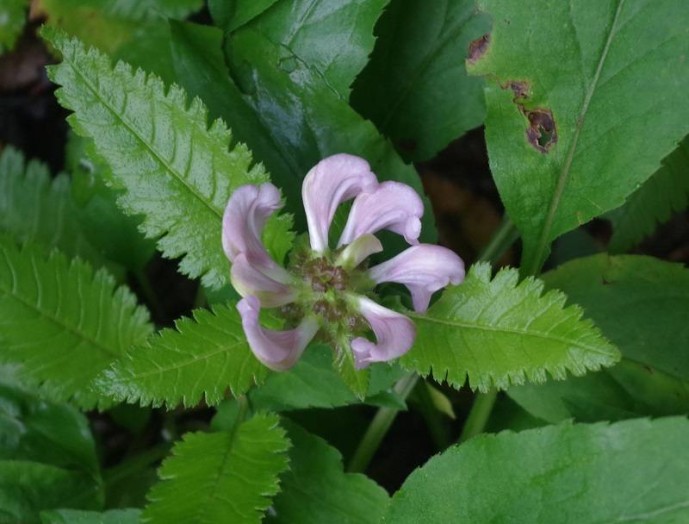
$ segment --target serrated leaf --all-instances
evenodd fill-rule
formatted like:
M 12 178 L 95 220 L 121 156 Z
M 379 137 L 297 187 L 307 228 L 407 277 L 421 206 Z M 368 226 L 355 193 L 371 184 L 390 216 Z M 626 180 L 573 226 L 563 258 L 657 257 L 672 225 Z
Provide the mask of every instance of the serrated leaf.
M 113 69 L 106 56 L 92 49 L 87 51 L 82 44 L 55 31 L 44 30 L 44 36 L 63 54 L 63 63 L 50 69 L 50 79 L 63 86 L 56 93 L 61 104 L 75 112 L 68 119 L 77 133 L 93 139 L 98 155 L 109 163 L 116 181 L 125 190 L 117 201 L 126 213 L 143 215 L 142 227 L 147 235 L 158 239 L 159 249 L 169 258 L 182 257 L 179 270 L 192 277 L 201 277 L 206 287 L 219 288 L 229 281 L 228 263 L 221 246 L 221 221 L 224 208 L 232 191 L 241 184 L 265 182 L 268 178 L 260 165 L 251 168 L 251 154 L 241 143 L 228 152 L 231 135 L 224 123 L 217 120 L 208 128 L 206 109 L 197 98 L 189 103 L 183 90 L 174 84 L 168 90 L 157 77 L 136 71 L 120 61 Z
M 350 474 L 343 471 L 341 454 L 319 437 L 309 433 L 294 423 L 285 423 L 292 446 L 289 452 L 290 469 L 281 478 L 281 491 L 274 500 L 275 517 L 267 521 L 272 522 L 310 524 L 366 523 L 379 524 L 389 502 L 387 492 L 363 474 Z
M 356 76 L 364 67 L 374 46 L 373 28 L 388 0 L 280 0 L 247 22 L 244 26 L 260 33 L 268 40 L 287 51 L 286 59 L 277 66 L 289 73 L 295 62 L 302 62 L 317 72 L 328 86 L 344 99 L 349 98 L 350 86 Z M 237 10 L 246 10 L 256 0 L 238 0 Z
M 159 406 L 164 403 L 171 407 L 181 403 L 186 406 L 194 406 L 203 399 L 207 404 L 214 405 L 223 399 L 228 389 L 236 395 L 244 394 L 254 383 L 262 381 L 267 374 L 267 369 L 253 356 L 243 331 L 240 317 L 235 307 L 218 305 L 211 311 L 200 309 L 194 311 L 193 319 L 184 318 L 176 322 L 176 329 L 165 329 L 142 345 L 134 348 L 114 363 L 97 381 L 97 386 L 103 394 L 122 400 Z
M 689 520 L 689 463 L 686 459 L 686 442 L 689 437 L 689 422 L 684 417 L 653 420 L 641 419 L 613 424 L 579 425 L 564 424 L 515 433 L 506 432 L 493 436 L 479 436 L 460 446 L 456 446 L 433 458 L 410 476 L 393 498 L 385 522 L 398 524 L 424 522 L 547 522 L 570 523 L 593 522 L 635 522 L 680 523 Z
M 25 25 L 28 6 L 28 0 L 4 0 L 0 6 L 0 54 L 12 50 Z
M 86 263 L 76 260 L 70 262 L 56 251 L 47 259 L 36 249 L 26 245 L 21 251 L 11 240 L 0 237 L 0 361 L 19 364 L 19 376 L 28 382 L 40 384 L 43 392 L 55 400 L 71 400 L 86 409 L 105 405 L 110 401 L 93 390 L 91 382 L 98 374 L 132 345 L 143 342 L 152 330 L 146 310 L 136 305 L 136 299 L 126 287 L 117 287 L 112 277 L 102 270 L 95 272 Z
M 270 414 L 260 414 L 243 423 L 233 432 L 203 433 L 186 434 L 181 442 L 174 447 L 172 457 L 164 461 L 160 471 L 161 482 L 152 489 L 149 495 L 150 505 L 144 509 L 143 522 L 167 524 L 171 522 L 193 522 L 198 524 L 257 523 L 261 521 L 262 515 L 279 489 L 278 476 L 288 467 L 287 452 L 290 446 L 284 431 L 278 424 L 277 416 Z
M 90 475 L 81 472 L 40 463 L 20 460 L 0 460 L 0 518 L 6 522 L 37 523 L 39 519 L 38 515 L 41 510 L 67 508 L 98 510 L 102 508 L 102 494 L 99 487 Z
M 671 215 L 686 208 L 689 201 L 689 136 L 682 141 L 677 149 L 664 160 L 661 168 L 627 199 L 624 205 L 608 214 L 607 218 L 611 219 L 613 226 L 613 233 L 608 248 L 612 253 L 621 253 L 631 248 L 646 236 L 651 234 L 657 225 L 670 219 Z
M 528 381 L 544 382 L 548 374 L 557 379 L 564 379 L 568 371 L 576 375 L 611 365 L 620 359 L 618 350 L 606 340 L 590 320 L 582 319 L 583 311 L 577 306 L 564 307 L 566 296 L 558 291 L 543 292 L 543 282 L 534 278 L 528 278 L 520 282 L 517 269 L 503 269 L 491 280 L 489 264 L 473 265 L 461 286 L 449 287 L 425 315 L 412 314 L 418 330 L 415 346 L 400 360 L 403 366 L 425 375 L 430 372 L 437 381 L 445 380 L 455 387 L 461 387 L 467 378 L 471 387 L 485 392 L 492 387 L 503 388 Z
M 405 159 L 417 161 L 431 158 L 452 140 L 482 123 L 485 115 L 485 105 L 483 99 L 483 80 L 468 76 L 462 58 L 466 55 L 470 42 L 487 32 L 490 26 L 488 18 L 476 12 L 474 0 L 444 0 L 430 4 L 422 0 L 393 0 L 376 26 L 377 42 L 369 63 L 355 82 L 351 100 L 354 107 L 363 115 L 372 120 L 383 134 L 391 138 L 397 149 Z
M 573 261 L 542 276 L 548 287 L 560 289 L 567 293 L 568 302 L 580 305 L 601 330 L 622 352 L 622 362 L 598 373 L 557 383 L 548 383 L 538 386 L 528 385 L 508 390 L 509 395 L 531 413 L 552 423 L 573 417 L 581 421 L 616 420 L 638 416 L 659 416 L 689 412 L 689 354 L 677 349 L 689 347 L 689 332 L 684 328 L 689 308 L 689 270 L 682 266 L 643 256 L 618 256 L 598 255 Z
M 75 408 L 66 404 L 60 404 L 38 398 L 32 393 L 7 383 L 3 375 L 0 385 L 0 460 L 24 460 L 48 464 L 66 469 L 77 470 L 91 474 L 95 482 L 100 476 L 94 441 L 86 417 Z
M 88 241 L 79 218 L 79 210 L 71 196 L 71 185 L 67 175 L 59 175 L 52 180 L 46 165 L 36 161 L 26 163 L 21 153 L 11 147 L 6 147 L 0 155 L 0 230 L 22 243 L 31 242 L 42 248 L 47 253 L 56 248 L 68 255 L 81 257 L 97 265 L 102 265 L 105 261 L 104 256 Z
M 523 267 L 528 275 L 538 272 L 549 250 L 550 242 L 564 233 L 622 204 L 627 196 L 660 167 L 660 163 L 689 131 L 689 106 L 685 101 L 689 75 L 686 58 L 689 53 L 689 11 L 684 0 L 575 0 L 567 2 L 533 1 L 527 5 L 501 0 L 480 0 L 479 8 L 489 13 L 494 21 L 488 45 L 476 45 L 468 64 L 469 71 L 491 79 L 485 91 L 487 104 L 486 137 L 492 172 L 508 213 L 521 232 L 524 242 Z
M 141 510 L 137 509 L 115 509 L 106 511 L 101 513 L 99 512 L 59 509 L 61 510 L 44 511 L 40 513 L 41 520 L 41 524 L 138 524 L 140 521 Z

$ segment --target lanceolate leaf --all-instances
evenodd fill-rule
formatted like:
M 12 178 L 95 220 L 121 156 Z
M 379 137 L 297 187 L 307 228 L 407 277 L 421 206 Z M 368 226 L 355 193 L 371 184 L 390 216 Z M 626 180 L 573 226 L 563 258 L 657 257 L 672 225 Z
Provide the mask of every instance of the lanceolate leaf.
M 685 328 L 689 303 L 689 270 L 682 266 L 647 257 L 599 255 L 573 261 L 543 276 L 547 286 L 561 289 L 568 294 L 568 301 L 582 306 L 607 337 L 620 348 L 623 358 L 618 365 L 597 373 L 559 383 L 549 383 L 538 386 L 529 385 L 510 389 L 509 394 L 531 413 L 551 422 L 573 417 L 582 421 L 611 420 L 647 415 L 656 416 L 689 412 L 689 354 L 681 349 L 689 347 L 689 332 Z
M 136 298 L 124 287 L 116 288 L 114 280 L 103 270 L 94 273 L 89 266 L 78 260 L 69 263 L 63 255 L 56 252 L 47 259 L 38 251 L 28 246 L 20 251 L 11 240 L 0 238 L 0 360 L 20 365 L 19 372 L 22 379 L 41 384 L 42 389 L 53 399 L 62 400 L 73 399 L 80 407 L 89 408 L 106 405 L 110 401 L 93 391 L 91 380 L 132 345 L 143 341 L 151 332 L 147 311 L 136 305 Z
M 354 522 L 364 524 L 379 524 L 389 502 L 388 493 L 365 475 L 344 473 L 341 454 L 319 437 L 313 435 L 296 425 L 291 423 L 286 425 L 292 446 L 289 453 L 290 468 L 281 478 L 281 493 L 275 498 L 274 505 L 276 515 L 275 522 L 289 524 L 293 523 L 308 524 L 346 524 Z
M 288 466 L 286 450 L 290 447 L 284 431 L 279 425 L 277 415 L 260 414 L 236 428 L 233 432 L 203 433 L 188 434 L 173 448 L 173 456 L 164 462 L 159 473 L 161 482 L 154 487 L 149 495 L 151 503 L 144 511 L 144 520 L 153 524 L 167 524 L 171 522 L 186 522 L 199 524 L 258 523 L 279 488 L 278 477 Z
M 686 87 L 689 83 L 689 67 L 685 66 L 689 49 L 689 11 L 684 0 L 574 0 L 566 2 L 539 0 L 524 3 L 501 0 L 480 0 L 479 8 L 492 15 L 493 27 L 489 40 L 474 44 L 469 62 L 469 72 L 487 76 L 489 84 L 485 91 L 487 104 L 486 135 L 492 171 L 509 215 L 521 231 L 525 243 L 523 266 L 527 274 L 536 274 L 548 252 L 550 242 L 562 234 L 622 204 L 627 196 L 660 167 L 661 160 L 673 151 L 680 140 L 689 132 L 689 106 L 686 102 Z
M 646 236 L 652 233 L 657 224 L 667 221 L 673 213 L 686 209 L 689 199 L 689 137 L 686 137 L 672 154 L 665 159 L 661 168 L 636 191 L 632 194 L 623 206 L 607 215 L 612 221 L 614 231 L 609 246 L 610 251 L 619 253 L 631 248 Z
M 393 500 L 385 522 L 397 524 L 425 522 L 628 522 L 680 523 L 689 520 L 689 463 L 686 459 L 686 442 L 689 437 L 689 422 L 684 417 L 653 420 L 641 419 L 613 424 L 579 425 L 566 424 L 521 432 L 476 437 L 464 445 L 451 448 L 411 474 Z
M 44 249 L 46 253 L 56 248 L 69 255 L 84 258 L 96 264 L 104 264 L 104 257 L 89 242 L 79 221 L 79 210 L 72 199 L 70 182 L 67 176 L 61 175 L 51 180 L 47 167 L 41 163 L 34 161 L 26 163 L 21 153 L 8 146 L 0 155 L 0 230 L 11 236 L 20 242 L 31 242 Z
M 349 88 L 357 74 L 363 69 L 374 46 L 373 28 L 388 0 L 279 0 L 273 6 L 256 17 L 246 26 L 256 30 L 273 43 L 289 51 L 290 56 L 286 56 L 280 67 L 288 73 L 294 68 L 297 61 L 305 63 L 320 75 L 326 84 L 344 99 L 348 98 Z M 256 0 L 239 0 L 238 4 L 253 4 Z
M 619 351 L 606 340 L 590 320 L 581 319 L 583 311 L 577 306 L 564 307 L 566 296 L 555 290 L 543 295 L 543 282 L 530 277 L 520 283 L 517 269 L 503 269 L 491 281 L 489 264 L 479 264 L 472 267 L 463 284 L 446 290 L 440 300 L 424 315 L 413 314 L 418 332 L 414 347 L 402 360 L 402 365 L 425 375 L 430 372 L 439 381 L 445 380 L 458 388 L 468 379 L 471 387 L 484 391 L 492 387 L 503 388 L 528 381 L 544 382 L 548 374 L 557 379 L 564 379 L 567 371 L 577 375 L 611 365 L 619 359 Z
M 489 30 L 488 16 L 477 13 L 474 0 L 446 0 L 429 3 L 423 0 L 393 0 L 376 27 L 377 42 L 371 60 L 355 83 L 351 103 L 361 113 L 372 120 L 383 134 L 391 138 L 397 149 L 406 159 L 423 160 L 430 158 L 454 139 L 482 123 L 485 113 L 483 97 L 483 80 L 467 75 L 463 59 L 471 41 L 478 38 Z
M 155 76 L 133 71 L 127 64 L 119 63 L 113 68 L 105 56 L 94 50 L 87 50 L 76 40 L 67 38 L 61 33 L 45 30 L 46 37 L 63 54 L 63 63 L 50 69 L 50 77 L 63 87 L 56 93 L 61 104 L 75 112 L 69 119 L 76 132 L 93 139 L 97 153 L 110 164 L 117 185 L 125 190 L 118 202 L 127 213 L 144 215 L 142 226 L 148 236 L 159 238 L 158 247 L 169 258 L 182 257 L 179 269 L 192 277 L 201 277 L 206 286 L 216 288 L 228 282 L 228 264 L 220 243 L 222 213 L 232 190 L 242 184 L 267 181 L 267 176 L 260 166 L 249 169 L 252 156 L 241 143 L 229 152 L 230 133 L 225 124 L 217 120 L 208 128 L 206 110 L 197 98 L 189 103 L 184 92 L 174 85 L 168 89 Z
M 104 395 L 111 395 L 118 399 L 159 406 L 164 403 L 172 407 L 180 403 L 186 406 L 194 406 L 203 399 L 208 404 L 217 404 L 225 395 L 228 389 L 236 395 L 244 394 L 255 382 L 262 381 L 268 370 L 253 356 L 245 337 L 238 312 L 234 306 L 216 306 L 213 311 L 195 310 L 193 319 L 183 319 L 176 322 L 176 329 L 165 329 L 142 345 L 134 348 L 119 360 L 98 379 L 98 387 Z

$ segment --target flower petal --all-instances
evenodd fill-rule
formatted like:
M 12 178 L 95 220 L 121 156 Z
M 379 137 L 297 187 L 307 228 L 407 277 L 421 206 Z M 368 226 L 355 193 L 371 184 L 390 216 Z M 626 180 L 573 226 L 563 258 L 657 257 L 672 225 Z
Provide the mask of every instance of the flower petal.
M 403 183 L 389 181 L 379 184 L 375 189 L 359 194 L 354 201 L 345 228 L 339 241 L 338 246 L 349 244 L 361 235 L 374 233 L 383 229 L 388 229 L 403 236 L 408 243 L 417 244 L 421 229 L 420 219 L 423 214 L 423 204 L 420 197 L 414 189 Z
M 416 246 L 412 246 L 393 258 L 370 269 L 368 273 L 370 278 L 376 283 L 393 282 L 404 284 L 411 291 L 414 308 L 417 312 L 424 312 L 428 307 L 431 295 L 436 291 L 450 284 L 459 284 L 464 278 L 465 273 L 464 264 L 460 257 L 450 250 L 441 246 L 423 244 Z
M 230 261 L 234 262 L 238 254 L 244 254 L 250 263 L 275 273 L 272 277 L 284 280 L 289 280 L 287 272 L 273 261 L 263 245 L 261 238 L 261 233 L 267 219 L 281 206 L 279 190 L 272 184 L 265 183 L 260 185 L 244 185 L 236 189 L 229 200 L 224 213 L 222 241 L 225 252 Z
M 278 371 L 285 371 L 294 365 L 318 330 L 318 323 L 313 319 L 307 318 L 295 329 L 283 331 L 277 331 L 261 328 L 259 321 L 259 314 L 261 303 L 259 299 L 253 296 L 249 296 L 244 298 L 236 305 L 242 319 L 242 325 L 250 347 L 256 358 L 269 368 Z
M 251 264 L 244 253 L 241 253 L 236 256 L 231 268 L 231 280 L 233 285 L 236 290 L 242 297 L 253 296 L 258 297 L 262 305 L 269 308 L 284 305 L 293 302 L 296 295 L 292 287 L 278 280 L 271 278 L 269 272 L 265 272 L 255 265 Z
M 335 262 L 335 265 L 341 266 L 347 269 L 352 269 L 356 267 L 365 259 L 371 255 L 382 251 L 383 247 L 380 241 L 374 235 L 368 234 L 357 238 L 351 243 L 340 253 Z
M 389 361 L 402 355 L 410 349 L 416 336 L 416 331 L 413 323 L 408 317 L 386 308 L 365 297 L 359 296 L 358 300 L 359 310 L 369 323 L 376 336 L 378 342 L 374 343 L 363 337 L 356 338 L 352 341 L 351 346 L 358 370 L 374 362 Z
M 302 188 L 302 194 L 307 220 L 312 250 L 322 254 L 328 247 L 328 234 L 330 225 L 339 204 L 354 197 L 364 190 L 377 184 L 376 176 L 371 172 L 369 164 L 362 158 L 346 154 L 338 154 L 327 158 L 321 161 L 309 171 L 304 180 Z

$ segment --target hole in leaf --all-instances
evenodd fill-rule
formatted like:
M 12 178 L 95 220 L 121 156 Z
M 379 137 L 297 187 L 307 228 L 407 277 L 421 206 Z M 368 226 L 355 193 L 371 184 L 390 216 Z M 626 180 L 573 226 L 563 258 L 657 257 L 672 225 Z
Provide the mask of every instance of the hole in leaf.
M 552 146 L 557 142 L 557 132 L 555 122 L 552 113 L 549 109 L 539 109 L 527 110 L 525 114 L 529 122 L 529 126 L 526 131 L 528 141 L 539 151 L 546 154 Z
M 469 47 L 468 60 L 471 64 L 477 61 L 484 55 L 488 48 L 490 41 L 490 34 L 485 34 L 479 38 L 474 40 L 470 42 Z

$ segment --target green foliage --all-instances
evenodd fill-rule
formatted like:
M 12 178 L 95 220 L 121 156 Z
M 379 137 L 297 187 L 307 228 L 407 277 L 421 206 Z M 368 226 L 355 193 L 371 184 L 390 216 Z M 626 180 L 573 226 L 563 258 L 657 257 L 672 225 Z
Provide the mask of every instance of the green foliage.
M 56 248 L 68 255 L 81 257 L 97 265 L 102 265 L 105 261 L 103 256 L 89 241 L 83 229 L 83 225 L 79 218 L 79 209 L 72 198 L 70 179 L 65 175 L 59 175 L 51 180 L 47 167 L 42 163 L 34 161 L 26 163 L 21 153 L 10 147 L 6 147 L 0 155 L 0 231 L 10 235 L 19 242 L 24 243 L 30 242 L 42 248 L 47 253 Z
M 352 95 L 352 104 L 360 113 L 373 121 L 381 132 L 391 138 L 402 156 L 410 160 L 425 160 L 433 156 L 453 139 L 482 123 L 485 113 L 481 79 L 468 77 L 462 58 L 466 55 L 470 42 L 489 30 L 489 22 L 486 16 L 476 12 L 474 0 L 445 0 L 430 4 L 422 0 L 393 0 L 375 28 L 378 39 L 370 62 L 356 81 Z
M 532 1 L 528 5 L 500 0 L 481 0 L 480 7 L 492 16 L 493 26 L 487 50 L 468 65 L 470 73 L 485 75 L 491 80 L 485 91 L 487 107 L 486 132 L 491 169 L 509 216 L 523 234 L 524 248 L 523 267 L 527 274 L 535 274 L 545 259 L 550 242 L 562 234 L 618 206 L 659 167 L 660 163 L 689 131 L 689 105 L 685 103 L 689 74 L 684 58 L 689 54 L 689 40 L 686 33 L 689 17 L 684 0 L 653 1 L 582 0 L 574 2 Z
M 4 0 L 0 6 L 0 54 L 12 50 L 25 25 L 28 5 L 28 0 Z
M 171 407 L 181 403 L 186 406 L 194 406 L 202 400 L 211 405 L 219 403 L 228 389 L 236 395 L 244 394 L 255 382 L 261 382 L 268 371 L 252 354 L 243 331 L 239 314 L 234 306 L 217 306 L 212 310 L 195 310 L 193 319 L 184 318 L 176 322 L 176 329 L 165 329 L 142 345 L 134 348 L 116 362 L 97 381 L 98 388 L 104 394 L 122 400 L 159 406 L 164 403 Z
M 402 365 L 425 375 L 431 372 L 436 380 L 445 380 L 456 388 L 462 385 L 468 377 L 470 387 L 485 391 L 492 387 L 503 388 L 528 381 L 545 382 L 547 372 L 555 379 L 564 379 L 567 371 L 577 375 L 611 365 L 619 359 L 619 351 L 605 339 L 591 321 L 582 319 L 582 309 L 576 306 L 564 307 L 566 296 L 556 290 L 543 294 L 543 282 L 530 277 L 518 283 L 518 272 L 513 269 L 501 270 L 491 281 L 489 264 L 477 264 L 472 267 L 462 285 L 447 289 L 425 315 L 412 314 L 418 331 L 414 348 L 401 359 Z
M 290 172 L 272 173 L 275 180 L 285 192 L 289 209 L 303 220 L 300 195 L 301 181 L 310 168 L 325 156 L 342 152 L 355 154 L 368 160 L 374 172 L 383 180 L 396 180 L 412 186 L 423 196 L 423 191 L 419 178 L 413 167 L 404 164 L 389 143 L 377 131 L 374 126 L 359 115 L 326 83 L 315 68 L 300 61 L 282 47 L 275 45 L 258 32 L 247 28 L 235 35 L 226 51 L 232 74 L 239 88 L 245 95 L 244 99 L 253 109 L 262 125 L 266 127 L 290 168 Z M 434 229 L 431 213 L 425 213 L 422 238 L 432 239 Z M 233 121 L 233 125 L 240 126 L 242 122 Z
M 60 103 L 74 112 L 69 121 L 79 134 L 93 139 L 96 151 L 111 167 L 116 186 L 125 190 L 117 201 L 126 213 L 144 215 L 142 226 L 148 236 L 158 238 L 158 246 L 165 256 L 172 258 L 181 257 L 180 270 L 192 277 L 201 277 L 206 287 L 219 288 L 229 280 L 228 264 L 220 243 L 222 213 L 232 191 L 241 184 L 266 182 L 267 176 L 259 165 L 250 170 L 251 158 L 249 151 L 241 144 L 228 151 L 230 132 L 222 122 L 217 120 L 208 128 L 206 110 L 198 98 L 189 103 L 183 90 L 174 85 L 167 90 L 157 77 L 133 70 L 121 62 L 113 68 L 105 56 L 94 50 L 86 50 L 82 44 L 57 32 L 45 30 L 44 35 L 63 54 L 63 63 L 50 69 L 50 77 L 63 87 L 56 92 Z
M 388 0 L 280 0 L 244 26 L 258 32 L 275 45 L 285 49 L 284 62 L 279 63 L 280 68 L 287 72 L 299 62 L 306 64 L 333 90 L 344 99 L 348 98 L 351 84 L 358 73 L 363 69 L 374 46 L 373 28 Z M 253 0 L 243 0 L 238 2 L 245 11 Z M 230 25 L 237 25 L 237 20 Z
M 689 489 L 689 461 L 676 459 L 684 456 L 689 435 L 689 422 L 684 418 L 668 418 L 653 421 L 642 419 L 613 424 L 579 425 L 564 424 L 517 433 L 506 432 L 495 436 L 481 436 L 431 459 L 427 464 L 412 474 L 393 498 L 386 522 L 398 524 L 423 522 L 560 522 L 564 523 L 630 521 L 680 523 L 689 518 L 686 494 Z
M 74 510 L 61 510 L 45 511 L 41 513 L 41 524 L 139 524 L 141 511 L 137 509 L 117 509 L 107 511 L 102 513 L 97 512 Z
M 164 462 L 160 470 L 161 483 L 155 485 L 149 496 L 151 503 L 144 511 L 143 518 L 144 522 L 167 524 L 171 522 L 194 522 L 199 524 L 258 523 L 279 488 L 278 477 L 288 466 L 287 452 L 289 444 L 284 431 L 278 424 L 277 415 L 260 414 L 243 423 L 232 432 L 202 433 L 187 434 L 173 449 L 173 455 Z
M 20 250 L 10 239 L 0 238 L 0 361 L 19 365 L 18 374 L 23 380 L 40 384 L 43 391 L 53 399 L 64 400 L 70 399 L 85 409 L 106 405 L 109 401 L 90 388 L 92 379 L 132 345 L 143 341 L 151 331 L 147 312 L 136 304 L 136 298 L 124 287 L 116 288 L 114 280 L 103 270 L 95 272 L 86 263 L 76 260 L 70 262 L 62 255 L 56 252 L 48 258 L 30 245 Z
M 550 422 L 555 422 L 573 417 L 581 421 L 615 420 L 637 416 L 659 416 L 689 412 L 689 354 L 679 349 L 689 347 L 689 333 L 684 327 L 689 306 L 689 270 L 681 266 L 642 256 L 617 256 L 600 255 L 573 261 L 543 276 L 548 287 L 562 289 L 568 296 L 568 301 L 580 305 L 606 336 L 621 350 L 623 358 L 620 363 L 601 372 L 562 382 L 509 389 L 510 396 L 531 413 Z
M 209 0 L 208 5 L 216 25 L 229 32 L 234 30 L 249 22 L 268 9 L 280 0 L 236 0 L 230 3 L 225 0 Z
M 268 522 L 311 524 L 346 524 L 351 522 L 376 524 L 380 522 L 389 502 L 389 498 L 385 490 L 364 475 L 344 473 L 340 453 L 320 438 L 309 433 L 295 424 L 286 424 L 292 447 L 289 452 L 289 470 L 281 478 L 281 491 L 274 500 L 275 518 L 270 518 Z
M 663 223 L 670 219 L 671 215 L 686 208 L 689 201 L 689 137 L 686 137 L 675 151 L 663 160 L 663 164 L 661 168 L 628 198 L 627 202 L 621 207 L 606 216 L 611 219 L 614 231 L 609 246 L 609 250 L 614 253 L 624 252 L 635 245 L 646 236 L 652 233 L 658 223 Z
M 40 399 L 33 394 L 16 385 L 9 368 L 2 367 L 0 382 L 0 520 L 4 522 L 38 522 L 38 512 L 42 509 L 65 507 L 87 508 L 98 509 L 102 503 L 101 483 L 93 440 L 86 418 L 72 407 Z
M 314 345 L 308 349 L 296 365 L 287 372 L 270 374 L 261 387 L 252 391 L 249 397 L 254 408 L 275 411 L 285 411 L 315 407 L 324 408 L 341 406 L 356 403 L 361 401 L 343 381 L 339 373 L 332 366 L 332 351 L 328 346 Z M 383 400 L 379 395 L 390 388 L 403 374 L 399 367 L 386 364 L 375 364 L 370 367 L 370 380 L 365 394 L 367 403 L 374 404 Z

